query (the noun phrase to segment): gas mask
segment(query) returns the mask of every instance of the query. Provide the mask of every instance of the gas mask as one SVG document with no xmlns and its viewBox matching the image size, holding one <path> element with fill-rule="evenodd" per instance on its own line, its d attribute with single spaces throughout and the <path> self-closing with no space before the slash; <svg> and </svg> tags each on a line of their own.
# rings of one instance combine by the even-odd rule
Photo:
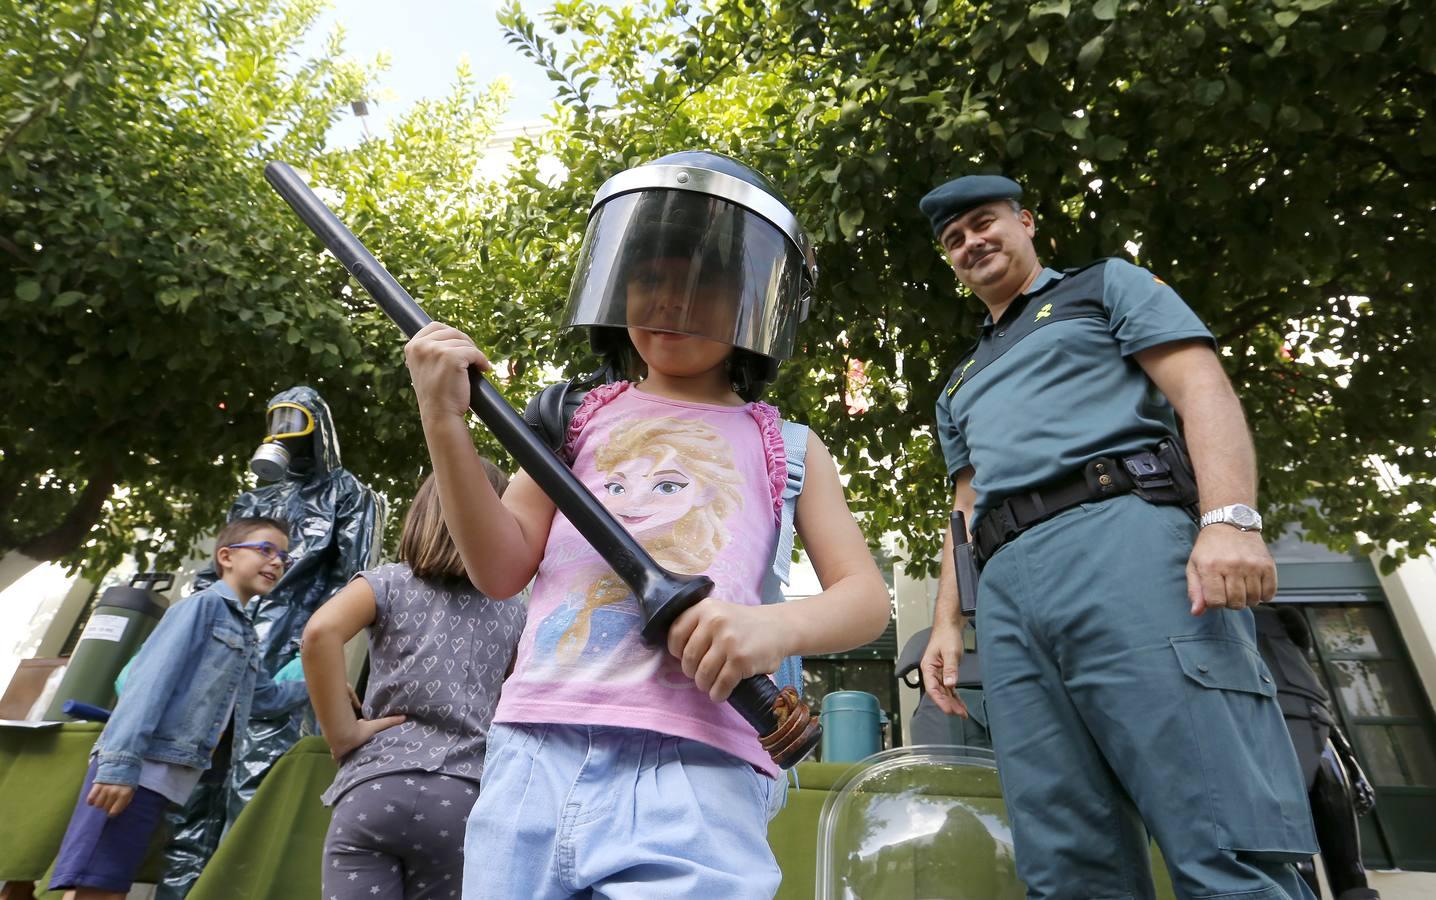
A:
<svg viewBox="0 0 1436 900">
<path fill-rule="evenodd" d="M 250 468 L 261 481 L 272 482 L 282 480 L 288 473 L 306 471 L 312 464 L 315 424 L 313 414 L 300 404 L 289 402 L 277 402 L 267 410 L 267 434 L 250 459 Z"/>
</svg>

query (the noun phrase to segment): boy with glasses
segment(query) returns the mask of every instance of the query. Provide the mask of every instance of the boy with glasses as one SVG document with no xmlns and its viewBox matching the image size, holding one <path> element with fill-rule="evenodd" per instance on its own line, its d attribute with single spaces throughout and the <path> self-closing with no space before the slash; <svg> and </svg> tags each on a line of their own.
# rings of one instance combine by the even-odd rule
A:
<svg viewBox="0 0 1436 900">
<path fill-rule="evenodd" d="M 268 517 L 246 517 L 230 521 L 217 536 L 214 560 L 221 579 L 169 609 L 132 663 L 124 691 L 92 752 L 90 766 L 56 863 L 50 890 L 68 889 L 67 898 L 123 898 L 129 890 L 167 803 L 184 804 L 198 783 L 229 721 L 244 724 L 251 713 L 271 715 L 289 711 L 308 701 L 304 682 L 277 683 L 258 673 L 258 637 L 244 608 L 252 598 L 270 593 L 290 564 L 286 524 Z"/>
</svg>

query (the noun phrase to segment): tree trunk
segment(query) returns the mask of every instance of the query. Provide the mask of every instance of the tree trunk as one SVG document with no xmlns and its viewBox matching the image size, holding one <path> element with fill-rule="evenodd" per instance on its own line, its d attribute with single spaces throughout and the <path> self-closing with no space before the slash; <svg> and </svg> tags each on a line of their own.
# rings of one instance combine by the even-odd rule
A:
<svg viewBox="0 0 1436 900">
<path fill-rule="evenodd" d="M 48 531 L 20 541 L 14 548 L 27 557 L 42 562 L 56 561 L 78 549 L 99 519 L 104 505 L 114 489 L 115 472 L 111 464 L 103 463 L 97 469 L 83 490 L 76 496 L 74 504 L 64 518 L 53 528 Z"/>
</svg>

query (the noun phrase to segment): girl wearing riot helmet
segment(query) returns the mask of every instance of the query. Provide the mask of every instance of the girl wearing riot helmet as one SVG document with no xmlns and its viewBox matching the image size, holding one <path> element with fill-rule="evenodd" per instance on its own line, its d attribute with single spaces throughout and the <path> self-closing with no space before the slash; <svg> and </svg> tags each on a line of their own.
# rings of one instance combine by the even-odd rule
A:
<svg viewBox="0 0 1436 900">
<path fill-rule="evenodd" d="M 850 649 L 879 635 L 888 618 L 888 594 L 843 496 L 835 465 L 821 441 L 806 433 L 798 447 L 785 447 L 779 412 L 758 399 L 792 349 L 797 325 L 805 317 L 816 270 L 807 237 L 767 179 L 731 159 L 704 151 L 673 154 L 613 176 L 598 192 L 576 268 L 564 326 L 586 328 L 612 379 L 585 394 L 560 434 L 560 451 L 578 477 L 650 552 L 679 574 L 708 574 L 716 590 L 673 622 L 665 651 L 641 642 L 639 605 L 614 586 L 613 573 L 529 477 L 519 473 L 501 500 L 485 483 L 467 428 L 468 366 L 490 367 L 465 334 L 437 322 L 420 331 L 405 349 L 448 524 L 474 585 L 491 596 L 511 596 L 533 580 L 527 623 L 489 735 L 481 796 L 468 821 L 464 886 L 466 899 L 582 895 L 767 897 L 781 880 L 765 834 L 773 800 L 781 796 L 775 768 L 751 727 L 724 702 L 740 678 L 775 672 L 786 657 Z M 783 499 L 796 459 L 804 486 L 796 504 L 796 525 L 824 589 L 820 594 L 783 604 L 759 604 L 764 585 L 790 520 Z"/>
</svg>

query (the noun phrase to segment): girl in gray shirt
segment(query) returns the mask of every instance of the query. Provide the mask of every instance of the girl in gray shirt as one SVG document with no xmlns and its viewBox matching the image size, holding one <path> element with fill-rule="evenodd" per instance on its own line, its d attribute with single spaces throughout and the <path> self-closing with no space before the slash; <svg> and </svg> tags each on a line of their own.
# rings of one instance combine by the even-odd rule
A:
<svg viewBox="0 0 1436 900">
<path fill-rule="evenodd" d="M 402 529 L 399 562 L 361 573 L 314 614 L 305 629 L 301 656 L 314 707 L 324 736 L 341 767 L 322 800 L 335 808 L 325 843 L 323 894 L 327 899 L 458 897 L 463 866 L 462 845 L 466 818 L 478 794 L 486 735 L 524 623 L 525 609 L 520 599 L 493 600 L 472 587 L 443 520 L 433 474 L 420 487 Z M 361 719 L 352 707 L 344 672 L 343 645 L 366 626 L 369 630 L 370 672 Z M 484 467 L 496 491 L 501 494 L 508 481 L 487 459 Z"/>
</svg>

